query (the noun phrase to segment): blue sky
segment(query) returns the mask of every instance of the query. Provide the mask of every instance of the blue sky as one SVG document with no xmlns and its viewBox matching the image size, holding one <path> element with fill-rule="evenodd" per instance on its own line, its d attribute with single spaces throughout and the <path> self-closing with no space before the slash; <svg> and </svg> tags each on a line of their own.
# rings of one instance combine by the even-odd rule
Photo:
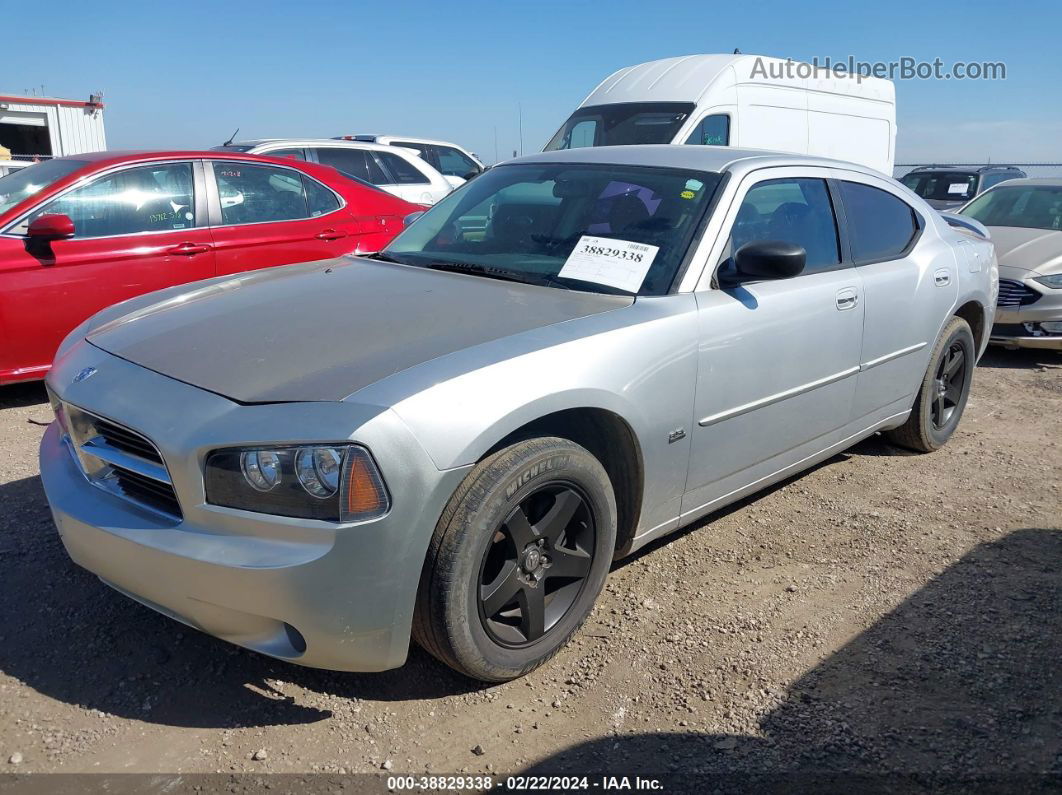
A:
<svg viewBox="0 0 1062 795">
<path fill-rule="evenodd" d="M 496 150 L 503 159 L 519 148 L 518 107 L 522 107 L 524 152 L 537 151 L 595 84 L 618 67 L 673 55 L 740 51 L 806 60 L 827 57 L 889 62 L 906 55 L 925 60 L 1006 62 L 1008 77 L 1005 81 L 897 81 L 898 162 L 933 160 L 1062 161 L 1062 91 L 1060 87 L 1062 3 L 1052 2 L 848 3 L 743 2 L 739 3 L 555 2 L 302 2 L 203 3 L 190 1 L 158 4 L 102 2 L 65 5 L 49 15 L 48 28 L 33 35 L 7 34 L 0 49 L 0 93 L 43 89 L 50 96 L 81 98 L 101 88 L 105 93 L 108 142 L 111 148 L 200 147 L 223 142 L 238 125 L 241 138 L 371 132 L 435 137 L 462 143 L 493 162 Z M 0 0 L 3 17 L 21 17 L 26 5 Z"/>
</svg>

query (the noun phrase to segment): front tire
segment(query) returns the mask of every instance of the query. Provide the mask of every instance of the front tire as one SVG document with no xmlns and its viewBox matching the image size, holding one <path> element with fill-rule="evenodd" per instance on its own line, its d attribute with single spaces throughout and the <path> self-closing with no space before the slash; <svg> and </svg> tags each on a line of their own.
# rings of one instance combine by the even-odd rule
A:
<svg viewBox="0 0 1062 795">
<path fill-rule="evenodd" d="M 943 446 L 956 430 L 969 396 L 976 359 L 975 341 L 969 325 L 963 318 L 953 317 L 943 330 L 933 350 L 928 367 L 916 398 L 911 414 L 903 425 L 886 433 L 886 437 L 894 444 L 920 452 L 932 452 Z"/>
<path fill-rule="evenodd" d="M 413 629 L 414 639 L 435 657 L 465 675 L 488 682 L 501 682 L 520 677 L 546 662 L 565 645 L 586 619 L 605 581 L 616 546 L 616 506 L 612 485 L 601 463 L 583 447 L 563 438 L 545 437 L 522 441 L 487 457 L 470 472 L 447 505 L 431 541 L 422 574 Z"/>
</svg>

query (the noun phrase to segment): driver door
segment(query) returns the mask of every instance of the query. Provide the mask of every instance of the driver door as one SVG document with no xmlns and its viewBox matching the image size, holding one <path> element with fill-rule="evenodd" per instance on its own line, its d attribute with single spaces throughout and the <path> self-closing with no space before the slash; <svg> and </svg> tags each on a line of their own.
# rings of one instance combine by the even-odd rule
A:
<svg viewBox="0 0 1062 795">
<path fill-rule="evenodd" d="M 720 241 L 708 256 L 719 265 L 714 274 L 706 274 L 696 295 L 698 307 L 699 361 L 689 474 L 682 504 L 683 521 L 691 521 L 721 503 L 732 501 L 743 488 L 764 486 L 774 475 L 838 441 L 851 415 L 858 374 L 863 328 L 863 291 L 859 276 L 842 252 L 836 213 L 825 169 L 780 168 L 755 171 L 740 185 L 725 219 Z M 744 244 L 760 240 L 781 240 L 802 246 L 808 254 L 804 272 L 793 278 L 741 281 L 734 268 L 733 253 Z"/>
</svg>

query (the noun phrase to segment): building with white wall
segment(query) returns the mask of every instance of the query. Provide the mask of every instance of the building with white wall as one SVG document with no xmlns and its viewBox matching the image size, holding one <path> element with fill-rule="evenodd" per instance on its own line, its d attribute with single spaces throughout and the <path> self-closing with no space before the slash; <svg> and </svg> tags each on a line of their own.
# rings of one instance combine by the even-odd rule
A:
<svg viewBox="0 0 1062 795">
<path fill-rule="evenodd" d="M 14 159 L 28 159 L 53 157 L 105 150 L 104 107 L 101 96 L 93 95 L 87 101 L 29 96 L 7 95 L 0 93 L 0 145 L 10 150 Z"/>
</svg>

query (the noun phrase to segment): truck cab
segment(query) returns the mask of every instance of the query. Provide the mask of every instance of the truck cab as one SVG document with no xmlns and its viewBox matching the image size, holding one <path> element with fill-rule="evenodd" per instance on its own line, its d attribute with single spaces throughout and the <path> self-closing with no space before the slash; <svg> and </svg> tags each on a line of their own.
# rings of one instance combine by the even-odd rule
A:
<svg viewBox="0 0 1062 795">
<path fill-rule="evenodd" d="M 895 148 L 895 91 L 891 80 L 849 75 L 808 64 L 764 56 L 738 55 L 695 55 L 664 59 L 624 68 L 610 75 L 588 95 L 547 144 L 544 151 L 582 147 L 649 143 L 736 146 L 824 156 L 857 163 L 891 175 Z"/>
</svg>

